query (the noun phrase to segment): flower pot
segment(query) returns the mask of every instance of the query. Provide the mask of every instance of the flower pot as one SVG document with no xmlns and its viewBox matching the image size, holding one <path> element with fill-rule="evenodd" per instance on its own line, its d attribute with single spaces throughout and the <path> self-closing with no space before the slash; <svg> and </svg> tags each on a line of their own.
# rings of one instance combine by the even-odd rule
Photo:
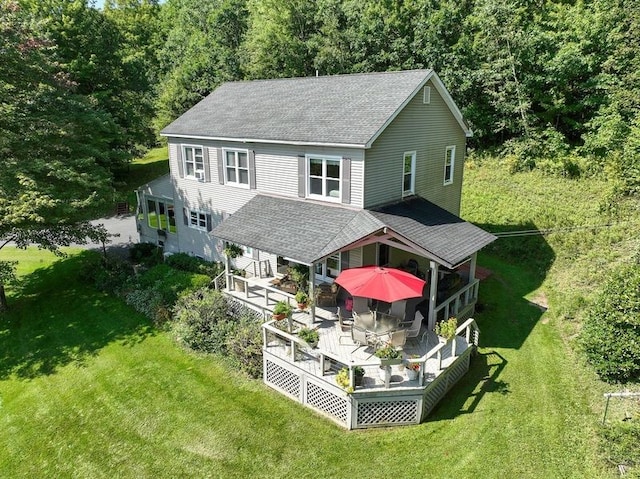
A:
<svg viewBox="0 0 640 479">
<path fill-rule="evenodd" d="M 355 385 L 358 386 L 362 386 L 364 378 L 364 375 L 355 375 Z"/>
<path fill-rule="evenodd" d="M 282 320 L 286 318 L 286 314 L 282 313 L 278 314 L 273 314 L 272 316 L 274 320 L 278 320 L 278 321 Z"/>
<path fill-rule="evenodd" d="M 305 310 L 307 308 L 308 304 L 306 303 L 298 303 L 297 306 L 299 310 Z"/>
<path fill-rule="evenodd" d="M 418 377 L 418 372 L 420 371 L 413 369 L 406 369 L 407 379 L 410 380 L 416 380 Z"/>
<path fill-rule="evenodd" d="M 241 281 L 236 280 L 235 282 L 234 280 L 234 288 L 236 292 L 245 292 L 245 283 Z"/>
</svg>

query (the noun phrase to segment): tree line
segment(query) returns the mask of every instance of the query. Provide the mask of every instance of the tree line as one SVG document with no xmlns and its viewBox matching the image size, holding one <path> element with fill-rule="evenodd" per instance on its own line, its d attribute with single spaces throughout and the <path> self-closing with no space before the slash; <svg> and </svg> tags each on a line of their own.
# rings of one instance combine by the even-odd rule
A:
<svg viewBox="0 0 640 479">
<path fill-rule="evenodd" d="M 10 239 L 21 245 L 33 241 L 50 248 L 76 240 L 89 231 L 83 221 L 110 199 L 114 183 L 123 175 L 130 160 L 158 141 L 157 132 L 226 81 L 250 79 L 325 75 L 433 67 L 438 72 L 475 133 L 469 145 L 476 150 L 497 149 L 511 158 L 514 169 L 545 168 L 564 175 L 603 174 L 616 180 L 621 194 L 636 194 L 640 189 L 640 31 L 640 2 L 636 0 L 170 0 L 107 0 L 101 10 L 90 0 L 0 0 L 0 247 Z"/>
</svg>

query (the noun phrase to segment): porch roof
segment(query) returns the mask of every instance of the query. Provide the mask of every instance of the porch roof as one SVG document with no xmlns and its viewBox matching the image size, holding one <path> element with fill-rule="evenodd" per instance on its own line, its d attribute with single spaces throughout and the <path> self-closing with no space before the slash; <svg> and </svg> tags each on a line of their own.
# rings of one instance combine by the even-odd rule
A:
<svg viewBox="0 0 640 479">
<path fill-rule="evenodd" d="M 418 197 L 373 210 L 363 210 L 305 200 L 261 195 L 257 195 L 214 229 L 211 233 L 215 237 L 293 259 L 302 263 L 311 264 L 362 239 L 387 229 L 423 249 L 442 265 L 452 268 L 497 238 L 493 235 L 467 222 L 426 200 Z"/>
</svg>

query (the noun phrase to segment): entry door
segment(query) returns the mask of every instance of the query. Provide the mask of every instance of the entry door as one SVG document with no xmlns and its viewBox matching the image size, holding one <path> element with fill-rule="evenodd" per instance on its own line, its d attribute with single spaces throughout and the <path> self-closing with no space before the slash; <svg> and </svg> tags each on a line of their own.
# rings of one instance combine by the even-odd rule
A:
<svg viewBox="0 0 640 479">
<path fill-rule="evenodd" d="M 389 256 L 390 246 L 386 244 L 378 244 L 378 264 L 379 266 L 383 266 L 388 265 L 389 261 Z"/>
</svg>

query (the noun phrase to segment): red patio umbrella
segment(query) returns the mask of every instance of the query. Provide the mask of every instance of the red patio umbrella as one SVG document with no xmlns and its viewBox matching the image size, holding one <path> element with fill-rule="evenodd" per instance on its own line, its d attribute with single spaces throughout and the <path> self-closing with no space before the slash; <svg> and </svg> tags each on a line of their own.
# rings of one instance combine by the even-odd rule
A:
<svg viewBox="0 0 640 479">
<path fill-rule="evenodd" d="M 421 297 L 426 282 L 410 273 L 394 268 L 387 268 L 376 266 L 368 266 L 364 267 L 347 269 L 340 273 L 335 282 L 342 286 L 353 296 L 365 297 L 387 302 L 392 302 L 410 298 Z"/>
</svg>

